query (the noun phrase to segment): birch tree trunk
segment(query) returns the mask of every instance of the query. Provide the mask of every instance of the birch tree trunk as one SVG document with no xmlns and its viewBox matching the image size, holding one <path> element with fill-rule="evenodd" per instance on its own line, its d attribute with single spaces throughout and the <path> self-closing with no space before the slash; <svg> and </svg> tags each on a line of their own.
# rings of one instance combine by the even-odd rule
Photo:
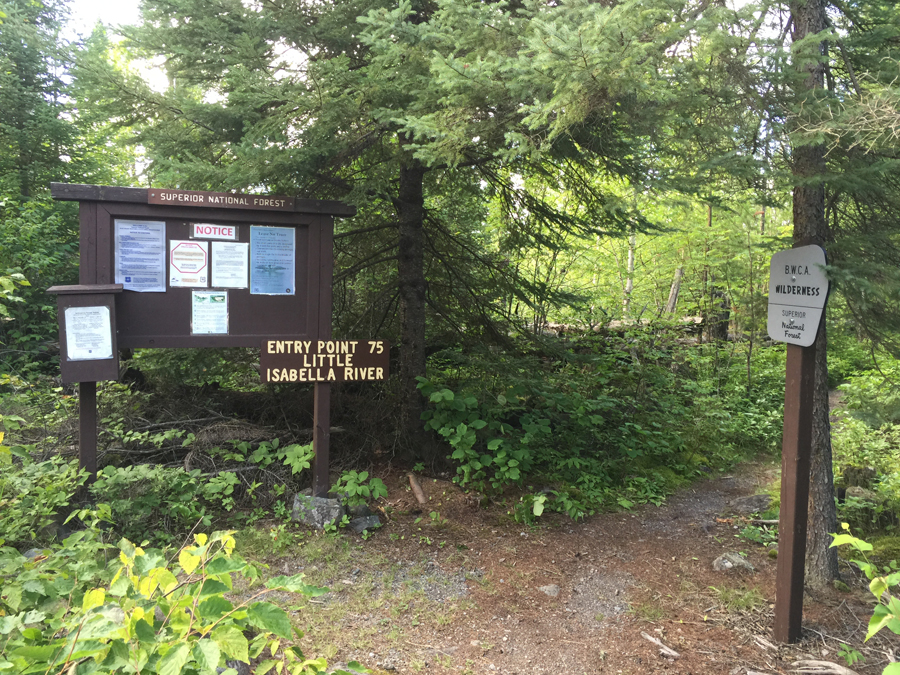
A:
<svg viewBox="0 0 900 675">
<path fill-rule="evenodd" d="M 636 233 L 632 227 L 629 237 L 629 243 L 623 303 L 623 318 L 628 318 L 630 310 L 632 296 L 635 265 Z"/>
</svg>

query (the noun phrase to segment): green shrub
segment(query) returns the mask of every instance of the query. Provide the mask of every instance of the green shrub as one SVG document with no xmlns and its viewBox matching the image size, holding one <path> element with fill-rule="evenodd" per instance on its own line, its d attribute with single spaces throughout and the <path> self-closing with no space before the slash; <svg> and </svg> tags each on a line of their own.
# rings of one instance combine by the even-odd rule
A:
<svg viewBox="0 0 900 675">
<path fill-rule="evenodd" d="M 0 543 L 19 546 L 30 546 L 47 543 L 57 536 L 54 525 L 62 510 L 69 505 L 77 490 L 87 479 L 87 473 L 79 470 L 77 460 L 67 461 L 59 457 L 40 462 L 33 462 L 28 448 L 20 446 L 9 447 L 0 445 Z"/>
<path fill-rule="evenodd" d="M 90 527 L 36 558 L 27 559 L 9 547 L 0 548 L 0 575 L 4 590 L 0 603 L 0 671 L 25 675 L 32 673 L 175 675 L 210 675 L 230 661 L 259 661 L 254 672 L 260 675 L 273 671 L 307 675 L 325 672 L 327 665 L 325 658 L 308 659 L 291 641 L 300 634 L 285 611 L 262 598 L 273 590 L 315 596 L 328 591 L 305 584 L 301 575 L 274 578 L 252 591 L 259 575 L 256 569 L 234 553 L 235 542 L 231 532 L 195 535 L 194 544 L 182 547 L 169 563 L 161 551 L 141 548 L 124 539 L 119 542 L 119 554 L 102 567 L 97 554 L 102 550 L 96 518 Z M 236 575 L 252 584 L 239 599 L 228 599 Z M 77 515 L 87 521 L 91 513 L 84 511 Z"/>
</svg>

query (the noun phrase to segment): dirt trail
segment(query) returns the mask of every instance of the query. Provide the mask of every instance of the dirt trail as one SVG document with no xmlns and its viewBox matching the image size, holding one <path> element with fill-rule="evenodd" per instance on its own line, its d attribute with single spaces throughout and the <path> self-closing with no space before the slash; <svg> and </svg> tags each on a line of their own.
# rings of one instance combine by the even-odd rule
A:
<svg viewBox="0 0 900 675">
<path fill-rule="evenodd" d="M 431 503 L 421 511 L 399 475 L 388 480 L 391 520 L 369 540 L 344 539 L 343 556 L 331 553 L 332 565 L 319 552 L 282 562 L 285 573 L 300 570 L 334 590 L 317 604 L 295 607 L 299 623 L 308 622 L 310 650 L 327 646 L 334 661 L 359 660 L 377 672 L 494 673 L 649 673 L 716 674 L 789 673 L 797 658 L 816 658 L 847 665 L 837 654 L 840 639 L 863 651 L 868 662 L 853 666 L 858 674 L 879 673 L 887 662 L 887 643 L 861 645 L 870 611 L 863 588 L 848 595 L 830 591 L 806 599 L 804 642 L 794 648 L 771 645 L 775 563 L 763 547 L 737 538 L 738 526 L 725 520 L 733 500 L 760 492 L 777 477 L 778 465 L 762 463 L 742 466 L 730 474 L 704 480 L 670 497 L 661 507 L 643 507 L 632 513 L 601 514 L 579 523 L 551 515 L 538 529 L 517 524 L 499 507 L 480 508 L 451 482 L 423 481 Z M 743 553 L 756 571 L 713 571 L 712 561 L 727 551 Z M 678 658 L 665 657 L 643 633 L 679 653 Z"/>
</svg>

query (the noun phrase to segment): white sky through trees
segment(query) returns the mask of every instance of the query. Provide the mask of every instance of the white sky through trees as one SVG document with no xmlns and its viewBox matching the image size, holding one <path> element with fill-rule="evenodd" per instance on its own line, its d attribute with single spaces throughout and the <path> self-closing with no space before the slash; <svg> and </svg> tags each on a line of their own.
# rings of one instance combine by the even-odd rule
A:
<svg viewBox="0 0 900 675">
<path fill-rule="evenodd" d="M 71 0 L 70 5 L 72 25 L 76 32 L 85 34 L 90 32 L 98 20 L 109 26 L 114 26 L 137 23 L 139 16 L 139 0 Z"/>
</svg>

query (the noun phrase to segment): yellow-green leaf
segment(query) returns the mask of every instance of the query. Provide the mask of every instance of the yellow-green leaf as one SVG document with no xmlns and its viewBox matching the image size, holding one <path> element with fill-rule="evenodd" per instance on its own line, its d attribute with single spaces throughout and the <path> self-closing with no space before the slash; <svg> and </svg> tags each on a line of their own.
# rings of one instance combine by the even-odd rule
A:
<svg viewBox="0 0 900 675">
<path fill-rule="evenodd" d="M 105 600 L 105 591 L 102 587 L 101 588 L 93 589 L 85 593 L 82 605 L 82 611 L 87 612 L 97 607 L 102 606 Z"/>
<path fill-rule="evenodd" d="M 185 549 L 179 553 L 179 563 L 185 573 L 190 574 L 194 571 L 201 562 L 201 557 L 193 555 L 187 550 Z"/>
</svg>

